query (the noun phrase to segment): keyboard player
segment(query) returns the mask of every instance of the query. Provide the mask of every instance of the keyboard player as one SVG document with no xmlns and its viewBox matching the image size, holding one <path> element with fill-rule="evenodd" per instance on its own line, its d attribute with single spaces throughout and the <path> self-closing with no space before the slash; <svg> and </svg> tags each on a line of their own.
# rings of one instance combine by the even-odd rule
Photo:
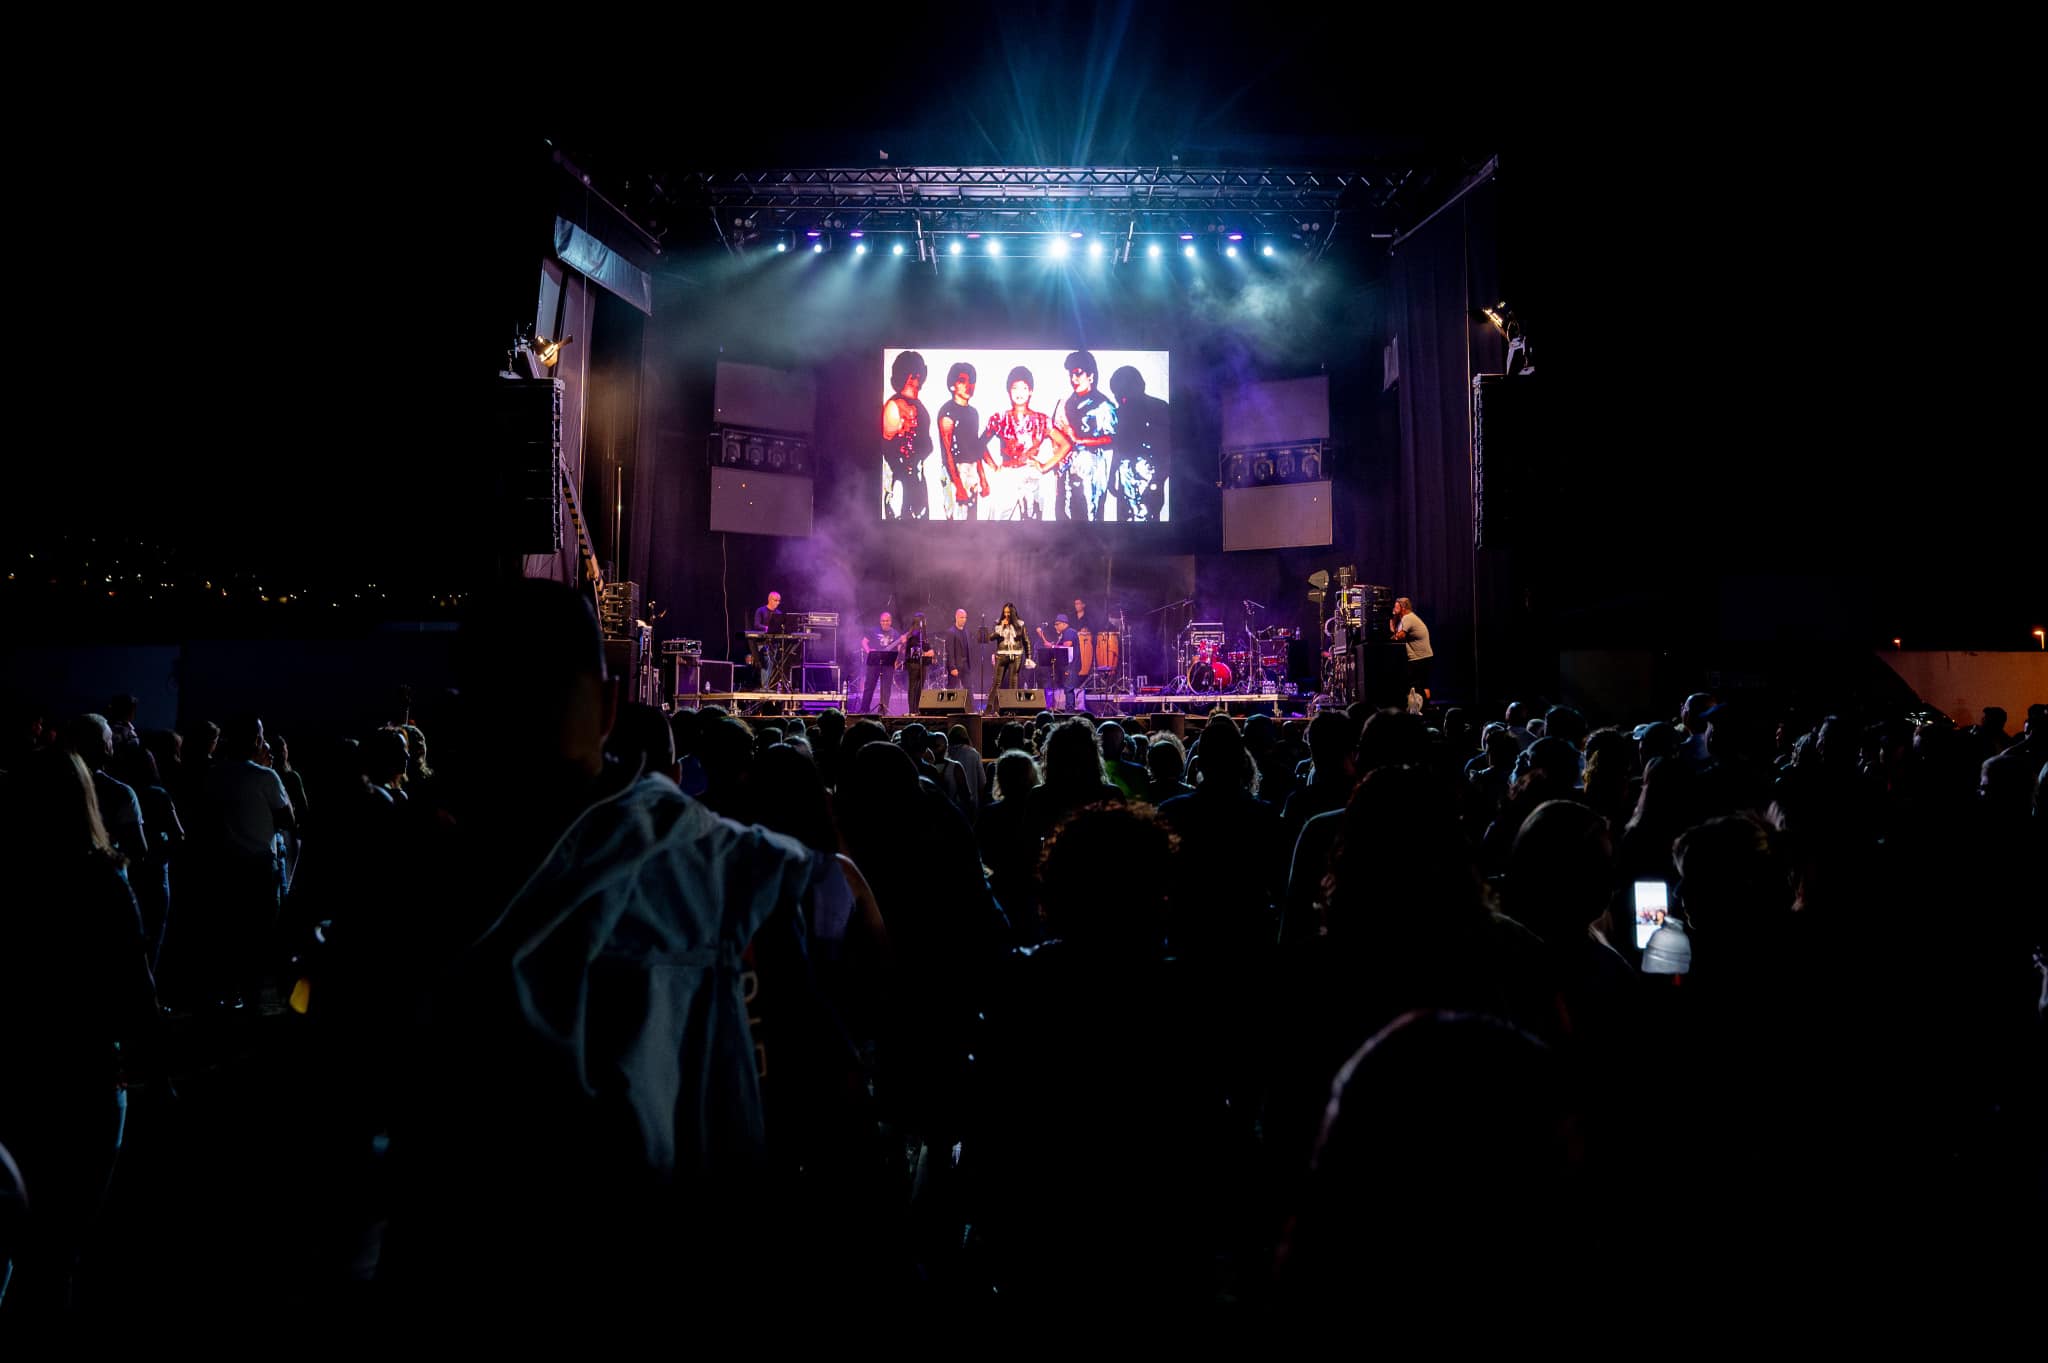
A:
<svg viewBox="0 0 2048 1363">
<path fill-rule="evenodd" d="M 769 637 L 784 634 L 785 620 L 781 607 L 783 594 L 775 590 L 769 590 L 765 604 L 757 608 L 754 615 L 751 644 L 760 672 L 764 689 L 770 686 L 783 650 L 787 645 L 783 640 Z"/>
</svg>

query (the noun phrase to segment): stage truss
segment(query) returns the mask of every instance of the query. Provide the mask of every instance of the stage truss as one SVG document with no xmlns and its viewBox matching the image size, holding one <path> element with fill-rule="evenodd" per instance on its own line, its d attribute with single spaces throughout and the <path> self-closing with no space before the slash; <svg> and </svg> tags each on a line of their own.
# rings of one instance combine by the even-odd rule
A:
<svg viewBox="0 0 2048 1363">
<path fill-rule="evenodd" d="M 1117 261 L 1128 261 L 1139 242 L 1174 240 L 1212 243 L 1240 232 L 1247 243 L 1266 236 L 1313 260 L 1328 251 L 1339 230 L 1387 240 L 1426 211 L 1444 176 L 1409 164 L 1338 169 L 1216 167 L 1032 168 L 975 166 L 784 169 L 696 175 L 690 189 L 707 205 L 721 242 L 733 253 L 774 248 L 776 241 L 807 232 L 896 234 L 899 240 L 915 241 L 919 260 L 936 265 L 950 237 L 1054 238 L 1076 234 L 1112 245 Z"/>
</svg>

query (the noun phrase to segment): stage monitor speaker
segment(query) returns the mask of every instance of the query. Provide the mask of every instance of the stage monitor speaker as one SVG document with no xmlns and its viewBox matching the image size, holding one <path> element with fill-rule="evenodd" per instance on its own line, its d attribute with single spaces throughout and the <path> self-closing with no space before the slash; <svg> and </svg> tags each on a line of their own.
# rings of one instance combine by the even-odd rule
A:
<svg viewBox="0 0 2048 1363">
<path fill-rule="evenodd" d="M 1179 712 L 1155 712 L 1147 717 L 1149 730 L 1153 732 L 1170 732 L 1177 738 L 1185 740 L 1187 715 Z"/>
<path fill-rule="evenodd" d="M 917 708 L 920 713 L 933 714 L 955 713 L 964 714 L 968 708 L 969 692 L 963 688 L 927 688 L 922 691 Z"/>
<path fill-rule="evenodd" d="M 664 669 L 671 697 L 694 697 L 700 689 L 701 674 L 697 657 L 677 654 L 664 660 Z"/>
<path fill-rule="evenodd" d="M 843 694 L 840 666 L 835 663 L 807 663 L 802 665 L 800 688 L 803 692 L 811 694 Z"/>
<path fill-rule="evenodd" d="M 479 509 L 489 542 L 504 553 L 549 554 L 559 552 L 563 541 L 561 438 L 563 391 L 561 379 L 498 380 L 493 383 L 489 435 L 482 449 L 484 464 L 480 481 L 483 504 Z"/>
<path fill-rule="evenodd" d="M 1045 709 L 1045 696 L 1042 688 L 998 688 L 994 694 L 993 710 L 997 713 L 1036 713 Z"/>
</svg>

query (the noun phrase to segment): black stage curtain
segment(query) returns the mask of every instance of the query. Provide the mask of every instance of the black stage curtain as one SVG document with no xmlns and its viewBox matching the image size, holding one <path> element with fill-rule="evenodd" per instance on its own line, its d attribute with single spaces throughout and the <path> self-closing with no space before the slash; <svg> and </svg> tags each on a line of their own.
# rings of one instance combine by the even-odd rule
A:
<svg viewBox="0 0 2048 1363">
<path fill-rule="evenodd" d="M 1397 594 L 1409 596 L 1431 631 L 1436 659 L 1432 690 L 1441 697 L 1474 698 L 1478 641 L 1471 432 L 1471 380 L 1474 373 L 1500 371 L 1505 345 L 1476 310 L 1497 300 L 1484 292 L 1496 286 L 1496 189 L 1489 182 L 1472 190 L 1398 245 L 1394 251 L 1392 329 L 1398 337 L 1401 371 L 1398 385 L 1399 443 L 1394 481 L 1397 580 L 1389 583 Z"/>
</svg>

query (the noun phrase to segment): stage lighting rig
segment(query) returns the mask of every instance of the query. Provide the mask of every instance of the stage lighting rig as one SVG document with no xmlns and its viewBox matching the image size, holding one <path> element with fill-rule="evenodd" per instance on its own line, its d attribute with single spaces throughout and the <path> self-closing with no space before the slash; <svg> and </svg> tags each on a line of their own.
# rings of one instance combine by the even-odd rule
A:
<svg viewBox="0 0 2048 1363">
<path fill-rule="evenodd" d="M 1505 300 L 1480 309 L 1483 316 L 1509 342 L 1504 372 L 1511 376 L 1533 374 L 1533 354 L 1523 326 Z"/>
</svg>

